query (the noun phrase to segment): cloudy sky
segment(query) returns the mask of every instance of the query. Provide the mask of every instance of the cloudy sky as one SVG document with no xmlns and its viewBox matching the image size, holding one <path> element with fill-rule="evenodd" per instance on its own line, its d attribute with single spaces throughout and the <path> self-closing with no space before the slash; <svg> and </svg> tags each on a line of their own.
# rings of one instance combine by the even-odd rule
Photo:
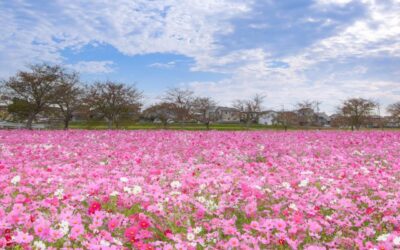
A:
<svg viewBox="0 0 400 250">
<path fill-rule="evenodd" d="M 86 82 L 108 79 L 135 84 L 145 92 L 148 104 L 169 87 L 188 87 L 200 95 L 215 97 L 221 105 L 228 105 L 235 99 L 249 97 L 259 92 L 267 97 L 265 107 L 279 109 L 283 106 L 290 108 L 299 100 L 317 100 L 322 102 L 321 108 L 329 112 L 333 112 L 340 101 L 350 96 L 371 98 L 385 105 L 400 99 L 400 0 L 167 0 L 87 0 L 83 1 L 67 0 L 0 0 L 0 78 L 6 78 L 29 63 L 40 62 L 58 63 L 80 72 Z"/>
</svg>

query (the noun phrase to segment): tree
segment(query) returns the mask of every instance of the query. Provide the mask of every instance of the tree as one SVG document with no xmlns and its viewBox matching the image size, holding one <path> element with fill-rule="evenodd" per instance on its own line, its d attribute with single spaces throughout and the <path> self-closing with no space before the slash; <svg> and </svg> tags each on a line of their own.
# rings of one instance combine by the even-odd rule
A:
<svg viewBox="0 0 400 250">
<path fill-rule="evenodd" d="M 376 103 L 370 100 L 365 99 L 361 98 L 351 98 L 349 99 L 344 101 L 339 109 L 339 113 L 345 117 L 347 121 L 347 124 L 350 125 L 352 130 L 356 129 L 359 130 L 366 120 L 371 114 L 371 113 L 376 106 Z"/>
<path fill-rule="evenodd" d="M 191 116 L 191 112 L 193 107 L 193 92 L 187 89 L 173 88 L 172 89 L 168 89 L 164 96 L 162 98 L 163 102 L 168 103 L 173 105 L 173 111 L 177 120 L 177 121 L 181 122 L 182 126 L 184 121 L 190 120 Z"/>
<path fill-rule="evenodd" d="M 299 124 L 302 126 L 307 126 L 307 127 L 312 125 L 315 124 L 316 117 L 315 110 L 316 102 L 314 102 L 306 100 L 306 101 L 301 102 L 297 103 L 297 113 L 299 121 Z"/>
<path fill-rule="evenodd" d="M 175 118 L 175 112 L 174 114 L 175 105 L 170 103 L 162 102 L 161 103 L 155 104 L 149 107 L 143 111 L 143 116 L 150 120 L 154 121 L 157 119 L 161 122 L 164 128 L 167 128 L 168 123 L 170 120 Z"/>
<path fill-rule="evenodd" d="M 114 123 L 118 129 L 120 119 L 124 116 L 132 118 L 138 116 L 141 106 L 142 93 L 134 86 L 128 86 L 122 83 L 118 83 L 110 81 L 106 81 L 104 82 L 98 82 L 91 86 L 90 86 L 87 94 L 85 100 L 93 112 L 97 113 L 108 120 L 108 127 L 112 128 Z"/>
<path fill-rule="evenodd" d="M 27 101 L 17 98 L 13 98 L 12 101 L 12 103 L 8 105 L 7 110 L 8 113 L 12 115 L 13 120 L 15 120 L 19 122 L 25 121 L 29 116 L 31 114 L 34 107 L 34 106 Z"/>
<path fill-rule="evenodd" d="M 343 127 L 347 126 L 348 122 L 348 120 L 344 115 L 340 114 L 335 114 L 331 116 L 331 120 L 330 123 L 331 127 L 339 128 L 343 128 Z"/>
<path fill-rule="evenodd" d="M 242 118 L 244 121 L 246 125 L 246 127 L 249 127 L 250 123 L 253 122 L 257 122 L 261 111 L 262 111 L 262 104 L 265 98 L 264 96 L 257 94 L 251 98 L 247 100 L 238 100 L 234 101 L 233 106 L 233 107 L 237 109 L 241 112 L 242 116 Z"/>
<path fill-rule="evenodd" d="M 59 78 L 61 70 L 60 66 L 52 66 L 45 64 L 36 64 L 29 67 L 30 71 L 20 71 L 14 76 L 3 82 L 3 86 L 8 93 L 10 97 L 18 99 L 18 105 L 12 107 L 16 113 L 15 108 L 21 107 L 24 110 L 21 112 L 29 112 L 26 116 L 27 121 L 25 126 L 29 129 L 32 129 L 32 124 L 37 115 L 45 110 L 57 97 L 59 82 Z M 30 109 L 26 109 L 28 105 Z"/>
<path fill-rule="evenodd" d="M 216 103 L 212 98 L 208 97 L 196 97 L 193 102 L 193 105 L 194 115 L 197 120 L 206 125 L 207 130 L 209 130 L 209 128 L 211 121 L 215 118 L 210 114 L 210 110 L 216 106 Z"/>
<path fill-rule="evenodd" d="M 388 106 L 387 110 L 390 114 L 392 118 L 393 118 L 398 122 L 400 122 L 400 102 L 395 102 L 397 103 L 394 103 Z"/>
<path fill-rule="evenodd" d="M 58 88 L 57 98 L 55 101 L 55 103 L 58 107 L 64 123 L 64 129 L 68 129 L 71 120 L 73 116 L 73 113 L 81 107 L 84 95 L 84 89 L 80 86 L 80 82 L 79 75 L 75 72 L 70 73 L 63 71 L 60 77 L 60 85 Z"/>
<path fill-rule="evenodd" d="M 278 113 L 277 120 L 278 123 L 284 126 L 285 131 L 287 131 L 288 127 L 294 126 L 299 124 L 299 121 L 297 113 L 292 111 L 286 111 L 282 110 L 282 111 Z"/>
</svg>

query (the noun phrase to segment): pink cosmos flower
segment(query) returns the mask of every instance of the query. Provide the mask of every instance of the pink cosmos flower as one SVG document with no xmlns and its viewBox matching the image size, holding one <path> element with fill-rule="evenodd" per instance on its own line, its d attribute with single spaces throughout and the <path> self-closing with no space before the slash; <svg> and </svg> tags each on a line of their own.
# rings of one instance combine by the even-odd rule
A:
<svg viewBox="0 0 400 250">
<path fill-rule="evenodd" d="M 80 236 L 84 234 L 84 227 L 81 225 L 76 225 L 72 227 L 71 230 L 70 234 L 70 238 L 75 239 L 76 239 Z"/>
<path fill-rule="evenodd" d="M 22 231 L 17 231 L 17 233 L 14 237 L 13 235 L 13 240 L 17 243 L 21 244 L 25 244 L 29 243 L 33 240 L 33 236 L 29 234 L 21 232 Z"/>
<path fill-rule="evenodd" d="M 140 219 L 139 224 L 139 226 L 143 229 L 145 229 L 149 227 L 150 225 L 150 224 L 147 219 Z"/>
<path fill-rule="evenodd" d="M 240 243 L 238 239 L 234 237 L 234 238 L 229 239 L 228 244 L 229 247 L 232 248 L 238 248 L 240 244 Z"/>
<path fill-rule="evenodd" d="M 139 230 L 136 226 L 132 226 L 128 228 L 125 231 L 124 235 L 129 241 L 133 242 L 137 239 L 135 238 Z"/>
<path fill-rule="evenodd" d="M 95 201 L 91 203 L 89 207 L 88 213 L 90 214 L 94 214 L 96 211 L 100 211 L 101 209 L 101 204 L 98 202 Z"/>
<path fill-rule="evenodd" d="M 48 238 L 50 231 L 50 227 L 51 223 L 43 218 L 41 217 L 35 221 L 34 228 L 35 234 L 41 238 L 41 239 L 45 240 Z"/>
<path fill-rule="evenodd" d="M 119 224 L 119 220 L 117 219 L 112 219 L 110 220 L 109 220 L 107 224 L 109 231 L 111 231 L 111 232 L 115 230 L 118 226 Z"/>
<path fill-rule="evenodd" d="M 317 222 L 313 221 L 309 221 L 308 226 L 308 227 L 310 231 L 311 232 L 315 233 L 319 233 L 323 230 L 322 229 L 321 225 Z"/>
</svg>

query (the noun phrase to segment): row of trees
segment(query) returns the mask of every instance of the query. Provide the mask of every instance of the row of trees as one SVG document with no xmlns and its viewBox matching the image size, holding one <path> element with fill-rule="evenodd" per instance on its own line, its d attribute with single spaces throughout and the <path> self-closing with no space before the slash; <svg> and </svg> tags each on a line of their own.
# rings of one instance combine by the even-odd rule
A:
<svg viewBox="0 0 400 250">
<path fill-rule="evenodd" d="M 21 120 L 26 120 L 26 127 L 32 129 L 32 124 L 39 114 L 44 114 L 62 118 L 65 127 L 67 129 L 75 111 L 82 110 L 94 113 L 102 118 L 106 118 L 111 126 L 119 121 L 122 116 L 140 112 L 142 93 L 133 86 L 108 81 L 102 82 L 97 82 L 87 87 L 80 82 L 79 75 L 75 72 L 70 72 L 59 66 L 52 66 L 44 64 L 31 65 L 29 71 L 20 71 L 14 76 L 2 82 L 2 91 L 4 95 L 12 98 L 12 104 L 8 106 L 8 111 L 13 114 Z"/>
<path fill-rule="evenodd" d="M 62 119 L 65 128 L 67 128 L 74 114 L 78 111 L 92 117 L 107 120 L 109 127 L 118 126 L 120 121 L 127 119 L 131 120 L 138 119 L 140 115 L 149 120 L 159 120 L 165 127 L 171 119 L 182 124 L 186 121 L 195 121 L 203 123 L 208 129 L 211 122 L 217 118 L 210 111 L 216 107 L 217 103 L 212 98 L 195 96 L 191 90 L 175 88 L 170 89 L 160 98 L 160 102 L 152 105 L 141 112 L 143 98 L 143 93 L 134 86 L 110 81 L 96 82 L 90 85 L 85 85 L 81 83 L 78 73 L 69 71 L 60 66 L 52 66 L 45 64 L 37 64 L 29 67 L 29 71 L 20 71 L 8 79 L 2 82 L 2 95 L 10 97 L 12 101 L 7 110 L 20 120 L 26 121 L 26 126 L 31 129 L 33 121 L 41 114 Z M 353 129 L 359 129 L 378 106 L 378 104 L 370 100 L 359 98 L 352 98 L 342 102 L 335 117 L 335 122 L 342 126 L 349 126 Z M 319 111 L 319 102 L 304 101 L 297 104 L 295 111 L 278 111 L 277 122 L 286 128 L 291 125 L 310 126 L 319 126 L 318 120 L 316 115 Z M 234 101 L 232 106 L 240 113 L 241 119 L 247 126 L 253 122 L 258 121 L 265 98 L 265 96 L 258 94 L 249 99 Z M 388 111 L 392 117 L 400 122 L 400 102 L 388 106 Z"/>
<path fill-rule="evenodd" d="M 29 71 L 20 71 L 8 79 L 2 82 L 2 96 L 6 96 L 12 99 L 12 103 L 8 107 L 8 111 L 20 120 L 26 121 L 26 127 L 31 129 L 33 121 L 40 115 L 59 118 L 63 120 L 64 128 L 67 129 L 74 113 L 80 112 L 89 117 L 107 120 L 109 128 L 118 127 L 120 120 L 134 120 L 140 118 L 143 101 L 143 93 L 134 86 L 110 81 L 96 82 L 90 85 L 82 84 L 77 73 L 69 71 L 59 66 L 52 66 L 45 64 L 30 65 Z M 167 91 L 158 103 L 151 106 L 142 112 L 142 115 L 148 119 L 159 119 L 165 126 L 170 119 L 181 122 L 189 120 L 196 120 L 203 123 L 208 127 L 212 119 L 208 114 L 209 109 L 216 106 L 216 102 L 208 97 L 198 97 L 190 90 L 175 88 Z"/>
</svg>

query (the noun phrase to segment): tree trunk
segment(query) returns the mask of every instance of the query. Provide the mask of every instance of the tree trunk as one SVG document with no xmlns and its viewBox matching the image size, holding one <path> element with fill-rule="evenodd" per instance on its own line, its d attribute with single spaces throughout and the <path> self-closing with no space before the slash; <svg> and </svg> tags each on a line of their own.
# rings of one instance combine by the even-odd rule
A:
<svg viewBox="0 0 400 250">
<path fill-rule="evenodd" d="M 68 130 L 69 126 L 69 122 L 70 122 L 68 118 L 67 117 L 64 121 L 64 130 Z"/>
<path fill-rule="evenodd" d="M 108 119 L 108 129 L 112 129 L 113 124 L 112 119 Z"/>
<path fill-rule="evenodd" d="M 36 115 L 37 114 L 31 113 L 33 114 L 30 114 L 27 121 L 26 126 L 27 129 L 32 130 L 32 124 L 34 119 Z"/>
<path fill-rule="evenodd" d="M 246 129 L 249 129 L 250 125 L 250 120 L 246 121 Z"/>
<path fill-rule="evenodd" d="M 209 130 L 210 128 L 210 122 L 208 120 L 206 123 L 206 129 Z"/>
</svg>

